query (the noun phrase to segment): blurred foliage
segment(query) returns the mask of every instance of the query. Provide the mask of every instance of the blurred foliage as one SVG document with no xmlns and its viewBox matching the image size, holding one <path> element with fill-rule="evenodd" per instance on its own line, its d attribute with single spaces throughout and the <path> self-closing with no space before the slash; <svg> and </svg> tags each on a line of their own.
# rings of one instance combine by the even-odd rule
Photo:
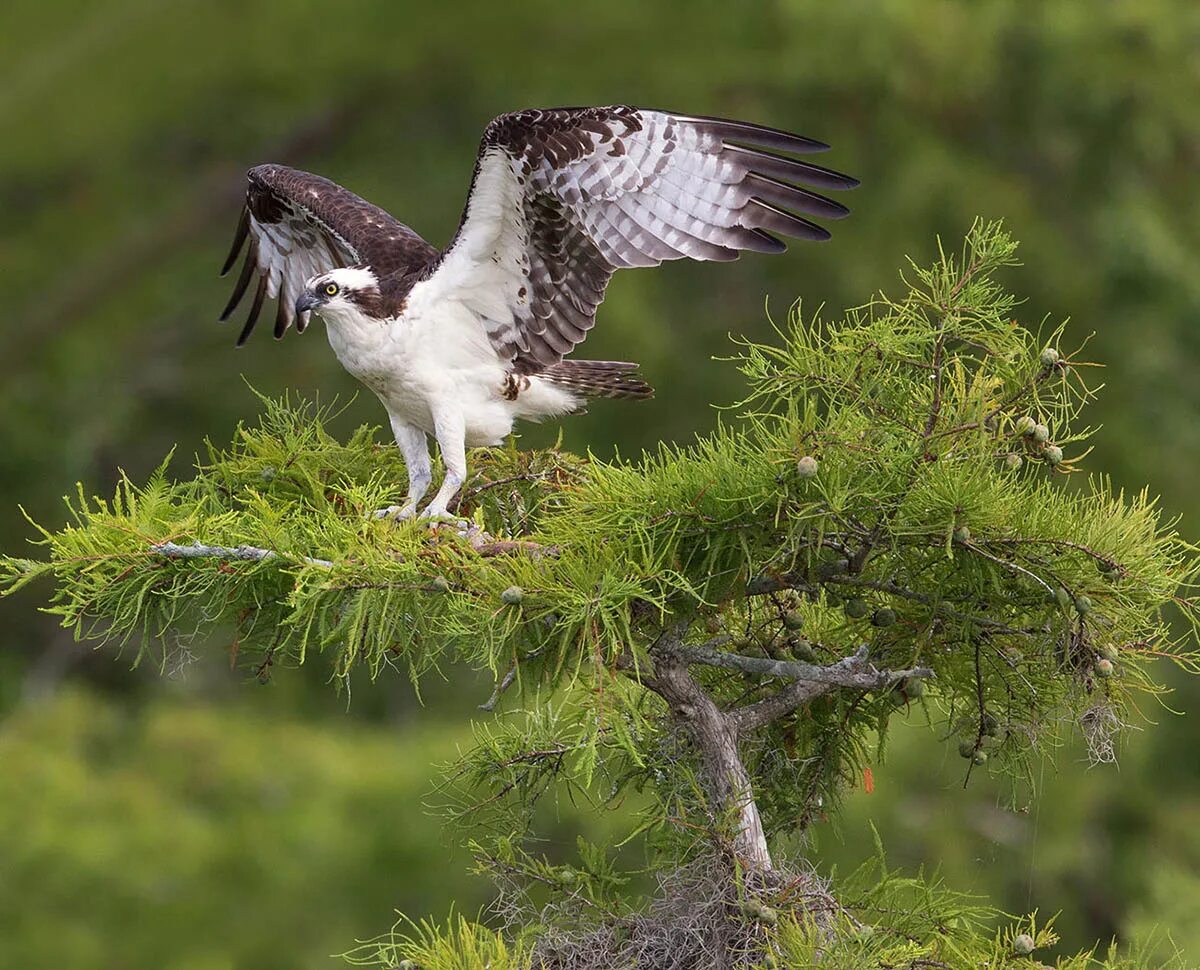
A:
<svg viewBox="0 0 1200 970">
<path fill-rule="evenodd" d="M 236 216 L 242 170 L 262 160 L 286 161 L 327 174 L 381 203 L 437 243 L 448 238 L 462 205 L 478 135 L 491 115 L 527 104 L 631 102 L 743 117 L 794 128 L 835 145 L 829 162 L 864 179 L 833 242 L 725 267 L 679 265 L 616 277 L 587 353 L 643 361 L 660 397 L 643 407 L 604 406 L 564 424 L 567 447 L 630 450 L 712 427 L 707 403 L 734 396 L 733 370 L 710 363 L 729 330 L 764 337 L 763 296 L 778 313 L 798 295 L 837 309 L 890 282 L 900 253 L 924 261 L 935 232 L 956 239 L 976 215 L 1003 216 L 1023 245 L 1022 289 L 1036 308 L 1072 314 L 1099 333 L 1089 352 L 1109 364 L 1120 389 L 1096 403 L 1095 466 L 1112 470 L 1117 486 L 1152 480 L 1194 538 L 1200 394 L 1200 277 L 1191 269 L 1200 231 L 1194 180 L 1200 158 L 1200 8 L 1186 0 L 1117 0 L 1091 5 L 1031 0 L 875 0 L 726 3 L 461 3 L 451 9 L 382 0 L 153 3 L 149 0 L 10 0 L 0 41 L 0 113 L 6 135 L 0 158 L 0 264 L 5 282 L 0 437 L 0 506 L 22 503 L 51 525 L 74 480 L 111 494 L 118 463 L 142 479 L 176 441 L 183 461 L 256 407 L 237 374 L 265 391 L 347 396 L 353 389 L 317 331 L 279 346 L 263 339 L 235 356 L 232 333 L 211 323 L 227 294 L 214 276 Z M 1103 911 L 997 877 L 995 901 L 1010 910 L 1067 907 L 1059 926 L 1075 944 L 1195 911 L 1200 867 L 1200 777 L 1191 722 L 1159 712 L 1157 730 L 1132 741 L 1120 774 L 1068 767 L 1038 816 L 1036 845 L 1016 845 L 1011 868 L 964 859 L 960 884 L 1012 868 L 1072 887 L 1093 887 L 1099 871 L 1109 898 Z M 71 647 L 49 622 L 33 623 L 39 591 L 0 603 L 0 713 L 70 677 L 105 692 L 115 711 L 154 701 L 156 681 Z M 312 691 L 297 677 L 276 679 L 272 714 L 321 711 L 328 731 L 344 706 L 326 698 L 319 671 Z M 878 815 L 933 782 L 925 755 L 909 760 L 893 738 L 898 779 L 866 799 Z M 355 691 L 349 714 L 363 730 L 411 710 L 412 698 L 380 685 Z M 904 861 L 959 856 L 963 830 L 934 816 Z M 392 897 L 415 877 L 432 899 L 455 866 L 389 874 Z M 206 677 L 193 703 L 212 705 L 216 720 L 242 684 Z M 431 683 L 424 695 L 434 708 L 469 708 L 477 699 Z M 53 895 L 35 883 L 21 886 L 21 913 L 36 920 Z M 18 515 L 0 516 L 0 546 L 11 550 L 31 532 Z M 338 430 L 382 420 L 373 401 L 360 397 Z M 110 933 L 129 935 L 142 914 L 131 904 L 109 913 Z M 158 966 L 152 944 L 128 955 L 127 966 Z M 67 745 L 45 742 L 42 759 L 72 763 Z M 154 786 L 155 770 L 129 768 L 132 786 Z M 229 878 L 225 892 L 247 907 L 258 903 Z M 532 429 L 524 443 L 549 441 L 554 429 Z M 1195 690 L 1168 702 L 1195 709 Z M 86 853 L 61 862 L 86 872 Z M 371 881 L 379 872 L 365 863 L 356 878 Z M 1077 791 L 1087 815 L 1067 810 Z M 201 943 L 221 929 L 194 927 Z M 311 954 L 296 945 L 287 967 Z M 50 956 L 23 966 L 62 966 Z"/>
<path fill-rule="evenodd" d="M 1180 761 L 1159 764 L 1155 735 L 1166 729 L 1172 717 L 1160 710 L 1155 717 L 1167 720 L 1122 738 L 1119 768 L 1087 769 L 1087 752 L 1078 738 L 1036 769 L 1038 798 L 1013 789 L 1007 779 L 977 776 L 964 788 L 962 763 L 953 751 L 930 746 L 923 712 L 913 710 L 906 730 L 894 725 L 889 737 L 886 762 L 874 769 L 870 793 L 861 786 L 842 802 L 840 815 L 815 830 L 811 850 L 829 865 L 857 866 L 875 828 L 889 850 L 889 862 L 903 871 L 934 864 L 948 886 L 967 887 L 993 901 L 1003 900 L 1010 913 L 1042 906 L 1058 912 L 1054 928 L 1069 941 L 1119 938 L 1165 964 L 1178 950 L 1189 956 L 1200 951 L 1193 913 L 1200 894 L 1200 846 L 1195 839 L 1196 803 L 1162 794 L 1153 784 L 1163 773 L 1176 778 Z"/>
<path fill-rule="evenodd" d="M 105 968 L 143 966 L 191 970 L 328 966 L 327 955 L 345 948 L 346 940 L 374 933 L 394 905 L 468 909 L 485 901 L 486 886 L 465 878 L 465 865 L 446 865 L 452 854 L 440 831 L 440 822 L 421 809 L 432 771 L 427 757 L 403 758 L 387 733 L 296 718 L 262 716 L 251 699 L 217 709 L 173 695 L 131 711 L 70 689 L 47 703 L 19 708 L 6 720 L 0 742 L 0 960 L 9 967 Z M 412 745 L 433 758 L 453 755 L 456 734 L 431 717 L 410 733 Z M 441 870 L 434 882 L 396 876 Z"/>
</svg>

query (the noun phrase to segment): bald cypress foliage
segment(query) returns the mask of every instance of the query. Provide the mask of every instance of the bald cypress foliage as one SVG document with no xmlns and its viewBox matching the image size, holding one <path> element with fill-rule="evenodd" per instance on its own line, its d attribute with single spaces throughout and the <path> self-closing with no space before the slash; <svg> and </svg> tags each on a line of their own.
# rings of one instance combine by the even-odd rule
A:
<svg viewBox="0 0 1200 970">
<path fill-rule="evenodd" d="M 437 799 L 500 889 L 494 914 L 439 926 L 405 924 L 346 955 L 351 963 L 430 968 L 635 966 L 1040 967 L 1054 929 L 1034 917 L 1013 921 L 924 875 L 892 872 L 883 856 L 861 872 L 830 879 L 806 853 L 804 833 L 882 758 L 890 726 L 902 718 L 929 723 L 929 745 L 961 758 L 963 781 L 992 772 L 1031 786 L 1035 767 L 1072 734 L 1083 734 L 1095 762 L 1113 761 L 1121 734 L 1158 695 L 1162 657 L 1194 670 L 1196 555 L 1148 493 L 1117 494 L 1088 462 L 1086 407 L 1100 385 L 1080 339 L 1061 325 L 1018 323 L 1018 303 L 997 277 L 1015 262 L 1015 245 L 999 225 L 976 225 L 961 250 L 904 272 L 899 296 L 882 296 L 832 322 L 792 312 L 772 345 L 740 344 L 734 358 L 748 389 L 708 436 L 629 461 L 499 448 L 479 454 L 455 524 L 377 522 L 368 513 L 390 501 L 402 472 L 396 452 L 364 428 L 342 443 L 324 430 L 329 412 L 297 401 L 264 399 L 262 416 L 177 479 L 167 464 L 145 485 L 126 481 L 110 499 L 75 496 L 66 528 L 40 531 L 45 558 L 3 560 L 7 588 L 47 578 L 53 611 L 74 631 L 165 666 L 173 634 L 199 631 L 263 680 L 304 662 L 328 663 L 335 683 L 362 666 L 374 676 L 421 676 L 456 663 L 491 671 L 497 687 Z M 631 899 L 615 846 L 581 845 L 571 865 L 553 863 L 538 850 L 535 806 L 562 796 L 620 813 L 658 886 L 648 899 Z M 1136 954 L 1062 956 L 1063 968 L 1146 966 Z"/>
</svg>

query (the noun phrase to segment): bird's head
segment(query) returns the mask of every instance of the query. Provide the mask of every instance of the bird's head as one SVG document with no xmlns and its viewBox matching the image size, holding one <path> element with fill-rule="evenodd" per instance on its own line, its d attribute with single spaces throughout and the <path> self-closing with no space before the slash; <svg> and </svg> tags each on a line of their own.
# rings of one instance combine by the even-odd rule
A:
<svg viewBox="0 0 1200 970">
<path fill-rule="evenodd" d="M 362 266 L 336 269 L 310 278 L 295 303 L 297 315 L 306 311 L 316 312 L 328 321 L 352 313 L 369 313 L 380 297 L 378 281 L 374 273 Z"/>
</svg>

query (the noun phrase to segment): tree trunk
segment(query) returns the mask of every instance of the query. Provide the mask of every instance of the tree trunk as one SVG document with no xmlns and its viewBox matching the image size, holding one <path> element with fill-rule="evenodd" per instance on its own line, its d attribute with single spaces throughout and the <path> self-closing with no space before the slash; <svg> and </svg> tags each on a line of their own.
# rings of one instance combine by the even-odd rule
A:
<svg viewBox="0 0 1200 970">
<path fill-rule="evenodd" d="M 733 847 L 736 856 L 748 868 L 764 872 L 772 869 L 772 862 L 750 779 L 740 756 L 736 722 L 722 712 L 690 675 L 685 661 L 668 653 L 655 656 L 654 688 L 668 704 L 674 718 L 685 726 L 700 753 L 706 782 L 717 811 L 733 811 L 736 825 Z"/>
</svg>

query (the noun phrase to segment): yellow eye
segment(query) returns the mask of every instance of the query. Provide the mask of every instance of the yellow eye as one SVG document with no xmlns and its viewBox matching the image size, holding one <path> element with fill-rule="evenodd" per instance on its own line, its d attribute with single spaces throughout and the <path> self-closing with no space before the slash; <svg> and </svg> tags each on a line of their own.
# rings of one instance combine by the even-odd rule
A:
<svg viewBox="0 0 1200 970">
<path fill-rule="evenodd" d="M 324 288 L 325 293 L 330 296 L 335 296 L 338 292 L 338 287 L 335 283 L 330 283 L 326 284 Z"/>
</svg>

